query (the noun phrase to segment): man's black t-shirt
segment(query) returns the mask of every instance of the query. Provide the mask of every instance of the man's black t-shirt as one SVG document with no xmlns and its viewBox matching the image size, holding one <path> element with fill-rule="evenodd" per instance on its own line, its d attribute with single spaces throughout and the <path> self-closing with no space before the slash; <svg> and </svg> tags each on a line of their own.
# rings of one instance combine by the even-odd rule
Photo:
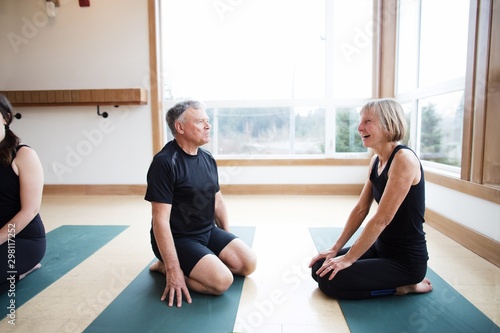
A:
<svg viewBox="0 0 500 333">
<path fill-rule="evenodd" d="M 197 155 L 190 155 L 184 152 L 174 139 L 166 144 L 163 148 L 153 159 L 147 175 L 147 188 L 145 200 L 152 202 L 166 203 L 172 205 L 170 220 L 171 231 L 174 237 L 204 233 L 214 227 L 215 195 L 219 190 L 218 175 L 216 162 L 212 155 L 206 150 L 199 148 Z"/>
</svg>

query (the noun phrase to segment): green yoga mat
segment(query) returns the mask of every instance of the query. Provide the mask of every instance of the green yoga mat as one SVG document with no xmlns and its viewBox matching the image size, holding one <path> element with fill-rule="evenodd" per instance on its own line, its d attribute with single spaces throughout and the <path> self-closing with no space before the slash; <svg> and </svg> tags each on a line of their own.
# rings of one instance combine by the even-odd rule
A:
<svg viewBox="0 0 500 333">
<path fill-rule="evenodd" d="M 15 301 L 16 307 L 19 307 L 42 291 L 82 262 L 128 227 L 129 226 L 116 226 L 64 225 L 47 233 L 46 238 L 47 245 L 45 255 L 41 262 L 42 266 L 40 269 L 30 274 L 16 284 L 15 297 Z M 0 307 L 5 310 L 11 299 L 7 292 L 0 296 Z"/>
<path fill-rule="evenodd" d="M 88 333 L 113 332 L 139 332 L 143 333 L 150 332 L 169 332 L 182 333 L 186 332 L 221 333 L 232 332 L 239 304 L 244 281 L 243 277 L 236 276 L 232 285 L 223 295 L 213 296 L 190 292 L 192 299 L 191 305 L 184 302 L 181 308 L 174 307 L 168 307 L 167 302 L 161 302 L 160 297 L 165 287 L 165 278 L 161 274 L 149 272 L 149 264 L 130 284 L 87 328 L 84 332 Z M 232 232 L 250 246 L 252 246 L 255 227 L 233 227 Z"/>
<path fill-rule="evenodd" d="M 392 296 L 363 300 L 339 300 L 340 306 L 352 333 L 400 332 L 451 333 L 489 333 L 500 332 L 499 327 L 439 276 L 429 268 L 427 274 L 433 285 L 433 291 L 425 294 L 412 294 L 400 297 Z M 342 231 L 342 228 L 310 228 L 309 230 L 318 251 L 324 250 L 332 246 Z M 358 237 L 356 233 L 351 239 L 354 240 Z"/>
</svg>

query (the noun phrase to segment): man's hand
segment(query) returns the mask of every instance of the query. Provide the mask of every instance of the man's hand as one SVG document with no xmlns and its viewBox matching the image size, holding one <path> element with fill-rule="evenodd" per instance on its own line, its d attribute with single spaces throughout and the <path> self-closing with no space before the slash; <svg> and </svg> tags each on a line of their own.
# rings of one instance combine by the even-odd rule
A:
<svg viewBox="0 0 500 333">
<path fill-rule="evenodd" d="M 163 301 L 168 297 L 168 306 L 173 306 L 174 302 L 175 298 L 177 307 L 181 307 L 183 294 L 188 304 L 192 304 L 192 300 L 188 289 L 186 285 L 184 275 L 182 270 L 175 270 L 171 272 L 167 272 L 166 277 L 166 286 L 162 295 L 161 300 Z"/>
</svg>

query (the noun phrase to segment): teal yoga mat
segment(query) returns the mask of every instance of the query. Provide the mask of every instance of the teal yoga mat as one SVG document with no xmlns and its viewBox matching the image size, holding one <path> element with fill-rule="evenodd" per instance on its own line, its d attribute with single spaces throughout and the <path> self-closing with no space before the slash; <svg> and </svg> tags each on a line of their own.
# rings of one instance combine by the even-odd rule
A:
<svg viewBox="0 0 500 333">
<path fill-rule="evenodd" d="M 129 226 L 114 225 L 100 226 L 82 225 L 63 225 L 47 233 L 46 238 L 47 246 L 45 255 L 41 262 L 42 267 L 36 271 L 30 274 L 16 284 L 15 297 L 15 303 L 18 308 L 71 270 L 127 228 Z M 0 296 L 0 305 L 2 309 L 6 308 L 12 298 L 9 297 L 9 293 L 5 293 Z"/>
<path fill-rule="evenodd" d="M 125 289 L 86 329 L 84 333 L 117 332 L 138 332 L 145 333 L 162 332 L 189 333 L 193 332 L 214 333 L 227 333 L 233 330 L 243 285 L 244 278 L 236 276 L 232 285 L 223 295 L 217 296 L 205 295 L 191 292 L 192 304 L 183 303 L 182 308 L 168 307 L 167 302 L 161 302 L 160 297 L 165 286 L 165 278 L 161 274 L 149 272 L 149 264 Z M 252 246 L 255 227 L 233 227 L 232 232 L 249 245 Z"/>
<path fill-rule="evenodd" d="M 400 297 L 392 296 L 363 300 L 339 300 L 340 306 L 352 333 L 400 332 L 451 333 L 498 333 L 500 330 L 498 326 L 433 271 L 429 268 L 427 274 L 433 285 L 433 291 L 425 294 L 413 294 Z M 324 250 L 332 246 L 342 231 L 342 228 L 310 228 L 309 230 L 318 251 Z M 351 239 L 355 240 L 357 235 Z"/>
</svg>

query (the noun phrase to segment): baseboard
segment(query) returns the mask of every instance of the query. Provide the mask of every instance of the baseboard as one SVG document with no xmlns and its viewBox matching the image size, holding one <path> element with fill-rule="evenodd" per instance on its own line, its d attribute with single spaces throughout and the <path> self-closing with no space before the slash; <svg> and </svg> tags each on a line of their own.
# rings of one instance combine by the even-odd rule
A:
<svg viewBox="0 0 500 333">
<path fill-rule="evenodd" d="M 43 193 L 51 195 L 144 195 L 146 191 L 146 185 L 48 185 L 44 185 L 44 189 Z"/>
<path fill-rule="evenodd" d="M 302 184 L 304 185 L 296 184 L 257 184 L 253 185 L 247 184 L 242 185 L 221 185 L 221 190 L 223 194 L 230 195 L 359 195 L 363 187 L 363 184 Z"/>
<path fill-rule="evenodd" d="M 360 195 L 363 185 L 361 184 L 333 184 L 329 185 L 317 184 L 293 185 L 285 184 L 287 185 L 221 185 L 221 190 L 223 194 L 232 195 L 262 195 L 266 194 L 273 195 Z M 146 190 L 146 185 L 44 185 L 44 194 L 59 195 L 144 195 Z"/>
<path fill-rule="evenodd" d="M 500 267 L 500 254 L 499 256 L 500 243 L 465 226 L 451 220 L 427 208 L 425 216 L 427 224 L 460 244 L 483 258 L 489 261 L 498 267 Z"/>
</svg>

